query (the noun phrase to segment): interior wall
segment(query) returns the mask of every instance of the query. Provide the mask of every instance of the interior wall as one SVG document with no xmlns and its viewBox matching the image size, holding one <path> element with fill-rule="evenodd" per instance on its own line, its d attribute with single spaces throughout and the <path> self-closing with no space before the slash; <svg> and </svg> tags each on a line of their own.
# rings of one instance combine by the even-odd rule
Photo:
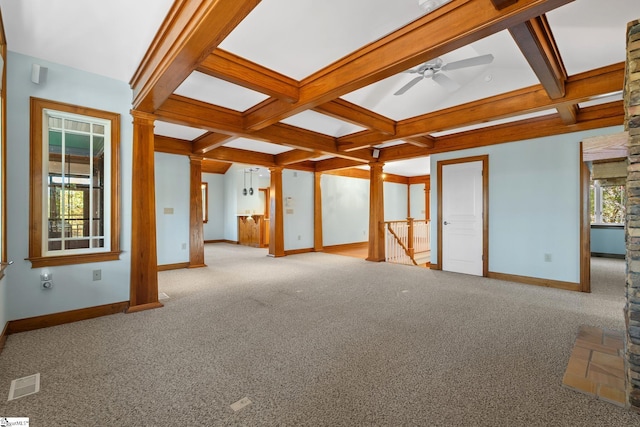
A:
<svg viewBox="0 0 640 427">
<path fill-rule="evenodd" d="M 219 240 L 224 240 L 224 205 L 225 201 L 224 194 L 224 175 L 220 174 L 202 173 L 202 181 L 208 183 L 208 222 L 203 225 L 204 241 Z"/>
<path fill-rule="evenodd" d="M 363 242 L 368 241 L 369 203 L 369 180 L 327 174 L 323 174 L 321 178 L 323 228 L 323 246 L 329 246 L 343 244 Z"/>
<path fill-rule="evenodd" d="M 383 188 L 384 194 L 384 217 L 385 221 L 403 221 L 407 219 L 408 215 L 407 209 L 408 207 L 408 187 L 406 184 L 402 184 L 390 182 L 384 182 Z"/>
<path fill-rule="evenodd" d="M 431 232 L 434 249 L 437 241 L 437 161 L 489 154 L 489 270 L 493 272 L 577 283 L 580 281 L 580 206 L 579 157 L 580 141 L 587 137 L 622 132 L 621 126 L 554 136 L 434 155 L 431 158 Z M 438 264 L 438 253 L 433 249 L 431 257 L 431 264 Z M 551 262 L 545 262 L 545 254 L 551 254 Z"/>
<path fill-rule="evenodd" d="M 229 241 L 236 242 L 238 241 L 237 219 L 237 207 L 239 194 L 237 181 L 238 177 L 242 178 L 242 173 L 238 171 L 243 169 L 243 166 L 233 164 L 227 171 L 224 176 L 224 223 L 224 239 Z"/>
<path fill-rule="evenodd" d="M 612 255 L 626 255 L 626 248 L 624 227 L 608 227 L 604 228 L 596 227 L 591 227 L 591 237 L 590 241 L 592 253 Z"/>
<path fill-rule="evenodd" d="M 283 201 L 285 214 L 284 215 L 284 250 L 306 249 L 313 248 L 314 244 L 314 174 L 310 172 L 298 171 L 285 169 L 283 172 Z"/>
<path fill-rule="evenodd" d="M 425 186 L 424 182 L 419 184 L 412 184 L 409 191 L 410 197 L 410 216 L 415 219 L 419 220 L 423 220 L 426 218 L 425 205 Z"/>
<path fill-rule="evenodd" d="M 7 62 L 7 196 L 7 219 L 8 259 L 14 261 L 14 265 L 6 270 L 4 303 L 7 307 L 6 321 L 129 300 L 131 227 L 132 143 L 132 118 L 129 113 L 131 106 L 132 92 L 126 83 L 9 51 Z M 30 96 L 115 112 L 121 114 L 121 251 L 120 260 L 116 261 L 32 269 L 29 261 L 25 260 L 28 256 L 29 214 L 29 169 L 30 111 Z M 31 82 L 31 68 L 34 63 L 48 68 L 47 79 L 39 85 Z M 45 272 L 52 273 L 54 286 L 51 290 L 41 289 L 40 274 Z M 101 281 L 93 281 L 92 271 L 100 268 L 102 277 Z"/>
<path fill-rule="evenodd" d="M 189 261 L 190 207 L 190 162 L 187 156 L 159 153 L 155 153 L 155 176 L 157 261 L 158 265 L 177 264 Z"/>
</svg>

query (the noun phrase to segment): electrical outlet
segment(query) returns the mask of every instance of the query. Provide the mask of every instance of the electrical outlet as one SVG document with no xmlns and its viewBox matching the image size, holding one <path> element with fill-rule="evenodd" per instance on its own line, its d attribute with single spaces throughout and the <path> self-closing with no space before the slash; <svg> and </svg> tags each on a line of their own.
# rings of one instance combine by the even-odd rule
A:
<svg viewBox="0 0 640 427">
<path fill-rule="evenodd" d="M 544 256 L 544 261 L 547 262 L 552 262 L 552 254 L 548 253 L 545 253 Z"/>
<path fill-rule="evenodd" d="M 53 277 L 52 273 L 42 273 L 40 276 L 41 282 L 41 286 L 42 288 L 47 290 L 52 289 L 53 285 L 53 280 L 52 282 Z"/>
<path fill-rule="evenodd" d="M 93 281 L 100 281 L 101 279 L 101 270 L 99 269 L 95 270 L 93 270 Z"/>
<path fill-rule="evenodd" d="M 186 243 L 182 243 L 181 248 L 182 250 L 186 250 Z"/>
<path fill-rule="evenodd" d="M 301 235 L 298 235 L 297 238 L 298 241 L 302 240 L 301 239 Z"/>
</svg>

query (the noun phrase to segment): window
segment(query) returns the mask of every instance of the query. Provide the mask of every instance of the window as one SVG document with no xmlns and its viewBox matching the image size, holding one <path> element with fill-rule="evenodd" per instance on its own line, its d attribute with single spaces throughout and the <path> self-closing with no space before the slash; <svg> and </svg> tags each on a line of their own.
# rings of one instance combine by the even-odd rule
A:
<svg viewBox="0 0 640 427">
<path fill-rule="evenodd" d="M 113 260 L 119 259 L 119 114 L 31 98 L 31 228 L 29 258 L 33 267 L 38 267 Z"/>
<path fill-rule="evenodd" d="M 597 180 L 592 182 L 590 189 L 590 194 L 591 224 L 600 224 L 623 225 L 625 220 L 625 203 L 626 193 L 625 185 L 605 185 L 601 182 Z"/>
<path fill-rule="evenodd" d="M 201 184 L 202 198 L 202 207 L 203 223 L 207 223 L 208 221 L 208 183 L 206 182 L 202 182 Z"/>
</svg>

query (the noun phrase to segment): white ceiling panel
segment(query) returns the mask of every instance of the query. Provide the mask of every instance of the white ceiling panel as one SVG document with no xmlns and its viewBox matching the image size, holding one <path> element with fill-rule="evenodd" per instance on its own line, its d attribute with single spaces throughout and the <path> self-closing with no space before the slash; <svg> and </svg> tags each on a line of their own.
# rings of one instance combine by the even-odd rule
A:
<svg viewBox="0 0 640 427">
<path fill-rule="evenodd" d="M 308 110 L 288 118 L 282 121 L 283 123 L 320 133 L 334 137 L 339 137 L 364 130 L 366 129 L 364 128 L 314 111 Z"/>
<path fill-rule="evenodd" d="M 234 148 L 253 151 L 268 154 L 275 155 L 292 150 L 292 148 L 276 144 L 254 140 L 246 138 L 237 138 L 223 145 L 226 147 Z"/>
<path fill-rule="evenodd" d="M 546 14 L 568 73 L 572 75 L 608 65 L 625 61 L 626 57 L 626 29 L 629 22 L 640 18 L 640 0 L 616 0 L 612 1 L 594 0 L 581 0 L 572 2 Z"/>
<path fill-rule="evenodd" d="M 348 101 L 398 121 L 446 108 L 489 97 L 539 83 L 535 75 L 531 70 L 522 54 L 508 32 L 504 31 L 451 52 L 440 57 L 445 64 L 482 55 L 490 54 L 494 56 L 493 63 L 486 65 L 480 65 L 457 70 L 440 71 L 460 86 L 457 90 L 447 89 L 430 78 L 425 78 L 403 94 L 397 96 L 393 94 L 414 78 L 417 74 L 401 73 L 347 94 L 342 97 Z"/>
<path fill-rule="evenodd" d="M 420 17 L 424 12 L 418 5 L 417 0 L 278 0 L 261 1 L 246 19 L 221 43 L 220 47 L 242 57 L 295 79 L 300 80 L 356 50 L 382 37 Z"/>
<path fill-rule="evenodd" d="M 623 92 L 616 92 L 611 94 L 605 95 L 591 99 L 590 101 L 579 103 L 579 108 L 587 108 L 587 107 L 599 105 L 612 102 L 619 101 L 623 99 Z"/>
<path fill-rule="evenodd" d="M 111 0 L 107 2 L 96 0 L 67 0 L 61 1 L 41 0 L 18 1 L 14 0 L 0 0 L 9 50 L 75 68 L 127 82 L 131 79 L 171 6 L 174 0 Z"/>
<path fill-rule="evenodd" d="M 233 110 L 243 112 L 268 98 L 267 95 L 207 75 L 199 72 L 193 72 L 175 91 L 176 94 Z"/>
<path fill-rule="evenodd" d="M 154 134 L 191 141 L 199 137 L 208 131 L 200 129 L 159 121 L 154 122 Z"/>
<path fill-rule="evenodd" d="M 405 160 L 388 162 L 384 164 L 383 171 L 386 173 L 410 177 L 428 175 L 430 174 L 430 157 L 424 157 L 414 158 Z"/>
</svg>

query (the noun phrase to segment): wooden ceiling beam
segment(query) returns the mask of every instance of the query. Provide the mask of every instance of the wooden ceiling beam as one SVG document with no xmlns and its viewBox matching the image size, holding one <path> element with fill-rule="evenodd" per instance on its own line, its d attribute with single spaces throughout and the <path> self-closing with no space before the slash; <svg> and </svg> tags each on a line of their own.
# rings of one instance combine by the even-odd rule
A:
<svg viewBox="0 0 640 427">
<path fill-rule="evenodd" d="M 318 106 L 314 108 L 315 111 L 371 130 L 375 130 L 383 133 L 393 135 L 395 132 L 395 121 L 369 110 L 340 98 Z"/>
<path fill-rule="evenodd" d="M 362 165 L 362 163 L 355 161 L 342 158 L 332 158 L 315 162 L 316 164 L 315 168 L 316 172 L 326 172 L 336 170 L 351 168 Z"/>
<path fill-rule="evenodd" d="M 245 119 L 245 126 L 252 130 L 258 130 L 278 122 L 290 116 L 330 101 L 343 95 L 400 72 L 522 22 L 526 21 L 572 1 L 573 0 L 521 0 L 516 4 L 500 11 L 496 10 L 491 0 L 456 0 L 431 13 L 424 16 L 395 32 L 367 46 L 321 70 L 301 82 L 300 99 L 292 104 L 279 100 L 265 104 L 261 108 L 253 110 Z"/>
<path fill-rule="evenodd" d="M 561 57 L 549 24 L 545 15 L 541 15 L 528 21 L 517 24 L 509 28 L 509 32 L 523 54 L 542 85 L 551 99 L 555 99 L 562 98 L 565 94 L 565 82 L 567 78 L 567 74 Z"/>
<path fill-rule="evenodd" d="M 182 82 L 197 68 L 201 61 L 207 57 L 255 7 L 261 0 L 175 0 L 172 6 L 134 75 L 130 83 L 133 93 L 133 109 L 153 114 L 169 97 Z"/>
<path fill-rule="evenodd" d="M 624 110 L 622 100 L 602 105 L 581 109 L 578 115 L 578 121 L 575 125 L 569 126 L 565 125 L 558 114 L 554 114 L 460 133 L 437 138 L 436 146 L 428 151 L 432 154 L 480 147 L 520 140 L 530 139 L 619 125 L 624 123 Z M 402 160 L 427 155 L 419 147 L 409 146 L 397 146 L 381 150 L 379 161 L 387 162 L 397 160 Z"/>
<path fill-rule="evenodd" d="M 190 141 L 158 135 L 154 135 L 154 152 L 160 152 L 170 154 L 184 155 L 188 156 L 194 154 L 192 151 L 192 145 Z"/>
<path fill-rule="evenodd" d="M 299 150 L 293 150 L 286 152 L 282 153 L 275 156 L 275 161 L 277 165 L 285 166 L 306 161 L 317 157 L 321 156 L 321 153 L 313 151 Z"/>
<path fill-rule="evenodd" d="M 424 148 L 434 148 L 436 139 L 430 136 L 418 136 L 416 137 L 406 138 L 405 141 L 408 144 L 413 145 Z"/>
<path fill-rule="evenodd" d="M 492 2 L 497 10 L 501 10 L 516 3 L 517 3 L 518 0 L 492 0 Z"/>
<path fill-rule="evenodd" d="M 578 105 L 574 104 L 567 105 L 562 105 L 557 107 L 558 113 L 562 120 L 565 125 L 572 125 L 577 123 L 578 119 L 579 109 Z"/>
<path fill-rule="evenodd" d="M 203 159 L 202 164 L 202 172 L 205 173 L 221 174 L 225 174 L 231 166 L 231 163 L 217 161 L 209 159 Z"/>
<path fill-rule="evenodd" d="M 194 153 L 201 154 L 206 153 L 211 150 L 219 147 L 233 140 L 237 137 L 211 132 L 205 134 L 192 141 L 193 147 L 192 149 Z"/>
<path fill-rule="evenodd" d="M 299 89 L 297 81 L 267 68 L 259 65 L 233 54 L 220 49 L 215 49 L 200 65 L 196 70 L 200 72 L 253 90 L 287 102 L 294 102 L 298 100 L 299 96 Z"/>
<path fill-rule="evenodd" d="M 157 110 L 155 115 L 161 120 L 176 124 L 204 129 L 212 132 L 233 135 L 245 134 L 243 127 L 243 116 L 239 112 L 177 95 L 171 95 L 165 102 L 160 109 Z"/>
<path fill-rule="evenodd" d="M 205 158 L 226 162 L 237 163 L 269 167 L 277 166 L 276 164 L 274 155 L 228 147 L 219 147 L 204 154 Z"/>
</svg>

